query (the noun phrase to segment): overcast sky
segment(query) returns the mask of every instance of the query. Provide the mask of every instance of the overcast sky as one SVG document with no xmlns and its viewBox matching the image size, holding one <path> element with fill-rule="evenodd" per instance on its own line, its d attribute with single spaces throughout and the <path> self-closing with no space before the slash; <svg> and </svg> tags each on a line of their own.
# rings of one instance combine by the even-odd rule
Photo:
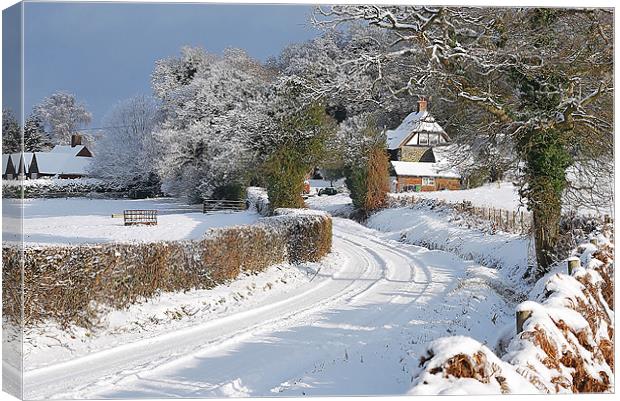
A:
<svg viewBox="0 0 620 401">
<path fill-rule="evenodd" d="M 261 60 L 277 55 L 287 44 L 306 40 L 318 34 L 307 22 L 312 7 L 300 5 L 137 4 L 108 3 L 90 4 L 52 3 L 26 3 L 24 20 L 25 56 L 25 113 L 29 114 L 33 105 L 56 90 L 65 90 L 73 93 L 86 104 L 93 115 L 93 127 L 100 126 L 102 118 L 117 101 L 139 94 L 150 94 L 150 76 L 156 59 L 177 55 L 183 45 L 201 46 L 211 52 L 219 52 L 228 47 L 244 48 L 251 55 Z"/>
</svg>

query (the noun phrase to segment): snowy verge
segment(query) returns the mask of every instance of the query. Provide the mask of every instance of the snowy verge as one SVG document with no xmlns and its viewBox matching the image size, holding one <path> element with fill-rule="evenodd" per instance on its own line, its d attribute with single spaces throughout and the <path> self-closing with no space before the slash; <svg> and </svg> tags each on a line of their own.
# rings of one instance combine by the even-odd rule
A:
<svg viewBox="0 0 620 401">
<path fill-rule="evenodd" d="M 452 252 L 463 258 L 473 260 L 488 267 L 497 268 L 501 276 L 501 283 L 509 283 L 513 290 L 524 293 L 529 288 L 522 278 L 527 274 L 531 243 L 528 237 L 501 232 L 492 233 L 485 225 L 481 226 L 471 222 L 449 207 L 442 207 L 432 202 L 421 202 L 410 207 L 386 209 L 371 216 L 367 221 L 367 226 L 387 233 L 391 239 L 429 248 Z"/>
<path fill-rule="evenodd" d="M 195 289 L 187 291 L 161 292 L 153 297 L 119 309 L 102 306 L 100 310 L 100 323 L 97 327 L 87 328 L 73 325 L 65 329 L 53 321 L 48 321 L 26 328 L 23 339 L 24 365 L 28 371 L 70 360 L 108 349 L 210 322 L 280 300 L 285 299 L 308 288 L 313 288 L 342 263 L 341 257 L 337 254 L 332 254 L 320 263 L 284 264 L 273 265 L 258 273 L 243 272 L 236 280 L 218 285 L 210 289 Z"/>
<path fill-rule="evenodd" d="M 517 311 L 525 314 L 523 332 L 517 334 L 513 331 L 502 340 L 507 346 L 501 353 L 501 359 L 485 346 L 468 337 L 452 337 L 435 340 L 427 346 L 426 355 L 420 360 L 419 369 L 413 376 L 414 384 L 410 394 L 471 394 L 494 393 L 559 393 L 614 392 L 614 366 L 613 255 L 613 245 L 609 240 L 612 229 L 608 226 L 601 229 L 597 236 L 600 246 L 582 242 L 572 253 L 583 264 L 569 274 L 563 273 L 567 268 L 566 262 L 557 264 L 552 271 L 537 282 L 530 295 L 530 301 L 523 302 L 517 307 Z"/>
</svg>

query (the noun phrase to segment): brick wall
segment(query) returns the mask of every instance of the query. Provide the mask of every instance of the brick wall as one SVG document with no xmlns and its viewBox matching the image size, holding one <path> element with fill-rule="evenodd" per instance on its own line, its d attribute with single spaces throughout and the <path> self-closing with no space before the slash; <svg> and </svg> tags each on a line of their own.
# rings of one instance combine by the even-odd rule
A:
<svg viewBox="0 0 620 401">
<path fill-rule="evenodd" d="M 460 179 L 456 178 L 435 178 L 435 185 L 433 186 L 423 185 L 420 191 L 432 191 L 444 189 L 457 190 L 461 189 Z M 396 189 L 398 193 L 406 186 L 418 185 L 422 185 L 422 181 L 422 177 L 412 177 L 399 176 L 397 179 L 397 187 Z"/>
</svg>

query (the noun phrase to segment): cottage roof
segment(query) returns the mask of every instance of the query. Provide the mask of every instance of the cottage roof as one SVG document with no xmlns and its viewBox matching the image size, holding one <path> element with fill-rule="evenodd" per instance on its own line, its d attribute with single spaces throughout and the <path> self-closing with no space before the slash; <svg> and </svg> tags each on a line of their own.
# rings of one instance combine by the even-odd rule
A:
<svg viewBox="0 0 620 401">
<path fill-rule="evenodd" d="M 62 153 L 71 154 L 72 156 L 76 156 L 85 146 L 80 145 L 73 147 L 66 145 L 56 145 L 48 152 L 51 153 Z"/>
<path fill-rule="evenodd" d="M 44 153 L 37 153 L 36 157 L 38 172 L 42 174 L 62 174 L 83 175 L 87 175 L 87 167 L 90 162 L 90 158 L 77 157 L 70 153 L 56 152 L 58 153 L 46 152 Z"/>
<path fill-rule="evenodd" d="M 461 176 L 452 168 L 443 163 L 413 162 L 392 161 L 391 163 L 397 176 L 433 177 L 450 178 L 461 178 Z"/>
<path fill-rule="evenodd" d="M 21 157 L 23 157 L 24 161 L 24 172 L 28 174 L 30 164 L 32 160 L 34 152 L 25 152 L 23 153 L 14 153 L 10 155 L 13 164 L 16 171 L 17 173 L 18 171 Z"/>
<path fill-rule="evenodd" d="M 432 115 L 427 111 L 426 110 L 419 112 L 413 112 L 409 114 L 397 128 L 386 132 L 388 149 L 397 149 L 413 134 L 419 132 L 437 132 L 447 136 L 447 135 L 441 126 L 437 123 Z"/>
<path fill-rule="evenodd" d="M 2 174 L 5 174 L 7 170 L 9 159 L 10 161 L 10 156 L 7 154 L 3 154 L 2 157 Z"/>
</svg>

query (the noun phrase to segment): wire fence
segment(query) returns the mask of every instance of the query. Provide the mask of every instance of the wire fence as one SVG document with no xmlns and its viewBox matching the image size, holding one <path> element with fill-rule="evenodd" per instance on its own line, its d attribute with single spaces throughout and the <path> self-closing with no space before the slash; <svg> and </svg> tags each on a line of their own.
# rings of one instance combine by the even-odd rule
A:
<svg viewBox="0 0 620 401">
<path fill-rule="evenodd" d="M 421 203 L 422 202 L 430 202 L 434 205 L 449 207 L 461 213 L 472 217 L 480 221 L 485 221 L 491 223 L 493 229 L 508 232 L 522 234 L 530 233 L 533 225 L 532 214 L 525 210 L 511 210 L 499 208 L 474 206 L 471 201 L 464 201 L 456 203 L 452 203 L 441 200 L 421 198 L 413 195 L 407 196 L 390 197 L 388 200 L 388 207 L 403 207 Z"/>
</svg>

